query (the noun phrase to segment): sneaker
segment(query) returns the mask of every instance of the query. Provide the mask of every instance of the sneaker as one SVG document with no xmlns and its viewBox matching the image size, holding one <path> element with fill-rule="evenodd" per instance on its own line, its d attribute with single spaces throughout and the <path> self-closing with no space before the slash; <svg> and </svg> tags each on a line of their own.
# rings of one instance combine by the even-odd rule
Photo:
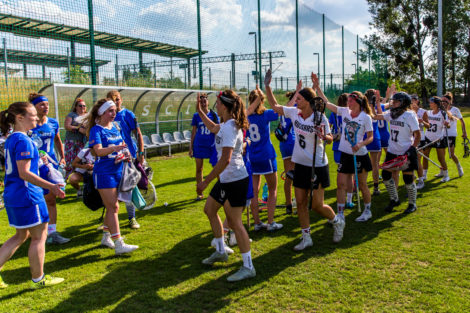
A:
<svg viewBox="0 0 470 313">
<path fill-rule="evenodd" d="M 254 227 L 254 231 L 259 231 L 265 229 L 269 228 L 268 227 L 268 225 L 262 222 L 258 223 L 260 224 L 255 224 Z"/>
<path fill-rule="evenodd" d="M 339 217 L 336 222 L 333 223 L 334 232 L 333 237 L 333 242 L 336 243 L 340 242 L 342 239 L 345 226 L 345 222 L 344 218 L 340 215 L 337 216 Z"/>
<path fill-rule="evenodd" d="M 274 231 L 279 230 L 283 228 L 283 225 L 275 222 L 274 220 L 272 223 L 267 225 L 267 231 L 273 232 Z"/>
<path fill-rule="evenodd" d="M 301 251 L 309 247 L 313 246 L 313 242 L 311 237 L 310 234 L 302 234 L 302 238 L 300 243 L 296 245 L 293 249 L 296 251 Z"/>
<path fill-rule="evenodd" d="M 195 201 L 199 201 L 204 199 L 204 195 L 198 195 L 195 200 Z"/>
<path fill-rule="evenodd" d="M 102 231 L 104 228 L 104 224 L 101 224 L 101 225 L 97 227 L 98 232 L 99 231 Z"/>
<path fill-rule="evenodd" d="M 232 282 L 234 282 L 250 278 L 252 278 L 256 276 L 256 272 L 254 268 L 252 269 L 250 269 L 244 266 L 242 266 L 237 272 L 231 275 L 227 278 L 227 281 Z"/>
<path fill-rule="evenodd" d="M 442 183 L 444 183 L 450 181 L 450 177 L 447 175 L 448 176 L 443 176 L 443 178 L 439 181 Z"/>
<path fill-rule="evenodd" d="M 217 251 L 215 251 L 215 252 L 211 254 L 211 256 L 203 260 L 202 263 L 206 265 L 212 265 L 216 262 L 226 262 L 228 259 L 228 254 L 226 253 L 220 253 Z"/>
<path fill-rule="evenodd" d="M 292 204 L 290 205 L 286 205 L 286 213 L 287 215 L 291 215 L 292 213 Z"/>
<path fill-rule="evenodd" d="M 458 172 L 460 178 L 461 177 L 465 174 L 464 173 L 462 166 L 458 166 L 457 170 L 458 168 Z"/>
<path fill-rule="evenodd" d="M 372 214 L 370 209 L 365 209 L 361 215 L 357 218 L 354 220 L 357 222 L 365 222 L 372 218 Z"/>
<path fill-rule="evenodd" d="M 381 192 L 380 189 L 376 188 L 375 187 L 372 195 L 377 196 L 375 195 L 380 195 Z"/>
<path fill-rule="evenodd" d="M 416 185 L 416 189 L 419 190 L 425 187 L 423 186 L 425 185 L 423 180 L 418 180 L 418 183 Z"/>
<path fill-rule="evenodd" d="M 105 234 L 104 232 L 101 241 L 101 245 L 105 246 L 109 248 L 115 249 L 115 245 L 111 237 L 110 233 L 106 232 Z"/>
<path fill-rule="evenodd" d="M 230 230 L 228 234 L 228 244 L 229 246 L 233 246 L 237 245 L 237 240 L 235 234 L 233 230 Z"/>
<path fill-rule="evenodd" d="M 140 228 L 140 224 L 137 221 L 135 217 L 129 220 L 129 225 L 131 229 L 138 229 Z"/>
<path fill-rule="evenodd" d="M 2 277 L 0 275 L 0 289 L 4 289 L 8 287 L 8 286 L 9 285 L 4 282 Z"/>
<path fill-rule="evenodd" d="M 444 174 L 441 170 L 441 172 L 433 176 L 437 178 L 444 177 Z"/>
<path fill-rule="evenodd" d="M 393 212 L 393 208 L 400 205 L 401 201 L 399 199 L 398 201 L 390 200 L 389 204 L 384 209 L 385 211 L 389 213 Z"/>
<path fill-rule="evenodd" d="M 129 253 L 139 248 L 138 247 L 137 245 L 129 245 L 125 243 L 124 242 L 122 238 L 120 238 L 114 242 L 115 246 L 115 254 L 118 255 Z"/>
<path fill-rule="evenodd" d="M 415 211 L 416 211 L 417 207 L 413 204 L 409 204 L 407 208 L 403 213 L 407 214 L 412 213 Z"/>
<path fill-rule="evenodd" d="M 225 252 L 229 255 L 233 254 L 235 252 L 228 246 L 227 246 L 225 238 L 224 239 L 224 246 Z M 213 238 L 211 242 L 211 246 L 215 249 L 217 248 L 215 238 Z"/>
<path fill-rule="evenodd" d="M 47 237 L 46 243 L 49 244 L 64 244 L 69 242 L 71 240 L 68 238 L 62 237 L 58 232 L 54 232 L 50 234 Z"/>
<path fill-rule="evenodd" d="M 77 198 L 82 198 L 83 196 L 83 191 L 81 190 L 77 190 Z"/>
<path fill-rule="evenodd" d="M 39 282 L 35 282 L 31 281 L 30 286 L 32 289 L 36 289 L 40 288 L 47 287 L 59 284 L 63 282 L 64 280 L 64 278 L 53 277 L 49 275 L 44 275 L 44 276 Z"/>
<path fill-rule="evenodd" d="M 345 208 L 350 209 L 354 208 L 355 204 L 352 202 L 347 203 L 345 204 Z"/>
</svg>

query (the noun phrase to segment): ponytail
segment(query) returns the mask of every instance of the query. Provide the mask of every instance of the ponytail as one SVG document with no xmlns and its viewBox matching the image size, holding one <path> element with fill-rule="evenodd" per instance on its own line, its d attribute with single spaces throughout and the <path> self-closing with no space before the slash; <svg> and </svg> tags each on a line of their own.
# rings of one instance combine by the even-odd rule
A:
<svg viewBox="0 0 470 313">
<path fill-rule="evenodd" d="M 98 100 L 91 110 L 84 122 L 86 126 L 86 131 L 88 139 L 89 137 L 90 131 L 92 127 L 96 125 L 99 117 L 98 111 L 101 106 L 110 99 L 104 98 L 99 100 Z"/>
<path fill-rule="evenodd" d="M 231 117 L 235 120 L 235 124 L 241 129 L 248 129 L 249 124 L 246 115 L 245 105 L 242 99 L 237 94 L 235 91 L 228 89 L 221 93 L 219 99 L 222 103 L 227 109 L 230 113 Z"/>
<path fill-rule="evenodd" d="M 0 112 L 0 129 L 1 133 L 5 136 L 9 133 L 10 129 L 14 127 L 17 115 L 26 115 L 27 111 L 26 111 L 28 107 L 32 105 L 31 103 L 27 102 L 16 102 L 9 105 L 8 109 Z"/>
</svg>

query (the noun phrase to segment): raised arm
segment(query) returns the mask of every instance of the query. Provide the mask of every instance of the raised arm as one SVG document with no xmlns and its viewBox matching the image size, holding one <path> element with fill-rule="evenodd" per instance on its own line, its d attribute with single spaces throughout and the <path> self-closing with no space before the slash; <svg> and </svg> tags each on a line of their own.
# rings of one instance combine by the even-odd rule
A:
<svg viewBox="0 0 470 313">
<path fill-rule="evenodd" d="M 249 106 L 246 111 L 247 115 L 248 116 L 254 113 L 257 108 L 259 105 L 261 101 L 261 95 L 262 91 L 260 90 L 258 85 L 256 85 L 256 91 L 258 96 L 257 97 Z"/>
<path fill-rule="evenodd" d="M 379 90 L 375 90 L 376 104 L 376 114 L 373 118 L 373 119 L 378 120 L 384 120 L 383 113 L 381 105 L 381 101 L 380 92 Z"/>
<path fill-rule="evenodd" d="M 213 122 L 206 114 L 202 109 L 201 106 L 200 93 L 197 93 L 197 104 L 196 109 L 200 117 L 204 124 L 209 130 L 212 133 L 218 133 L 220 129 L 220 125 Z"/>
<path fill-rule="evenodd" d="M 328 101 L 328 98 L 326 97 L 321 89 L 320 85 L 320 81 L 318 77 L 315 73 L 312 72 L 311 75 L 312 84 L 312 88 L 316 91 L 318 97 L 322 98 L 324 100 L 327 109 L 337 114 L 337 111 L 338 107 L 332 103 Z"/>
<path fill-rule="evenodd" d="M 276 100 L 271 88 L 270 85 L 272 78 L 272 73 L 270 68 L 266 73 L 264 82 L 265 84 L 266 95 L 270 106 L 276 113 L 280 115 L 284 115 L 283 106 L 279 105 Z"/>
</svg>

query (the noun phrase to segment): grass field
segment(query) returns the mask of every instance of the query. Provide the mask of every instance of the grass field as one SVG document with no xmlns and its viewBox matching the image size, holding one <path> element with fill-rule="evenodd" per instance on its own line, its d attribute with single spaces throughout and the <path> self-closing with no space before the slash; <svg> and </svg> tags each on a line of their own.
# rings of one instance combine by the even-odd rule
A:
<svg viewBox="0 0 470 313">
<path fill-rule="evenodd" d="M 456 166 L 449 161 L 450 182 L 441 185 L 434 176 L 439 170 L 431 166 L 425 188 L 418 195 L 418 210 L 409 216 L 401 213 L 406 207 L 405 190 L 400 186 L 400 196 L 403 203 L 394 213 L 386 214 L 382 210 L 389 200 L 382 184 L 382 195 L 373 198 L 372 207 L 374 218 L 365 224 L 353 222 L 358 215 L 356 210 L 347 210 L 346 215 L 347 222 L 343 242 L 332 244 L 333 229 L 317 215 L 311 213 L 313 248 L 297 254 L 292 249 L 298 241 L 300 232 L 297 217 L 283 215 L 284 208 L 278 208 L 275 220 L 284 224 L 284 229 L 272 234 L 266 232 L 256 233 L 251 230 L 253 262 L 257 271 L 257 278 L 233 284 L 227 283 L 226 278 L 241 266 L 241 256 L 237 247 L 227 263 L 210 268 L 203 266 L 200 261 L 213 251 L 209 246 L 212 236 L 207 219 L 203 213 L 204 201 L 195 202 L 194 163 L 185 153 L 175 154 L 172 158 L 160 157 L 151 159 L 158 196 L 156 207 L 148 211 L 136 212 L 142 229 L 132 231 L 127 225 L 127 215 L 123 206 L 120 215 L 122 230 L 127 242 L 141 246 L 130 256 L 114 257 L 114 250 L 99 247 L 101 233 L 97 231 L 99 212 L 92 212 L 77 200 L 72 190 L 68 189 L 68 196 L 60 202 L 58 230 L 73 240 L 64 246 L 47 246 L 45 272 L 67 279 L 64 284 L 46 289 L 33 291 L 28 289 L 30 276 L 27 255 L 27 244 L 20 248 L 2 271 L 3 278 L 10 286 L 0 292 L 0 312 L 38 311 L 43 312 L 284 312 L 336 312 L 340 311 L 417 312 L 470 312 L 470 250 L 469 211 L 470 159 L 462 159 L 462 139 L 458 139 L 457 153 L 467 174 L 458 179 Z M 13 229 L 8 227 L 5 211 L 0 211 L 0 241 L 4 241 L 14 233 Z M 336 208 L 335 187 L 329 187 L 326 193 L 326 202 Z M 278 204 L 285 203 L 280 180 Z M 335 182 L 335 164 L 330 164 L 331 178 Z M 282 163 L 279 157 L 278 171 L 282 173 Z M 465 118 L 470 127 L 470 111 Z M 207 175 L 209 166 L 206 162 L 204 171 Z M 262 219 L 266 221 L 266 214 L 263 210 Z M 437 160 L 434 151 L 431 158 Z"/>
</svg>

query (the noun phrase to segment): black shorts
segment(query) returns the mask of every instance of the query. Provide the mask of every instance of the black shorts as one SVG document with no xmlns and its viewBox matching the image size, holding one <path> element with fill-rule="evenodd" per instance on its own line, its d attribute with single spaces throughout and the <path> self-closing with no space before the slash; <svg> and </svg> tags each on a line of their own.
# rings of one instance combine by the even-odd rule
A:
<svg viewBox="0 0 470 313">
<path fill-rule="evenodd" d="M 209 195 L 222 205 L 223 205 L 227 199 L 232 207 L 245 207 L 246 203 L 249 181 L 249 177 L 236 181 L 228 183 L 222 183 L 219 181 L 215 184 Z"/>
<path fill-rule="evenodd" d="M 417 171 L 418 169 L 418 163 L 417 154 L 415 153 L 411 154 L 408 154 L 408 160 L 409 164 L 407 168 L 402 171 L 403 172 L 408 172 Z M 388 152 L 386 154 L 385 161 L 383 162 L 387 162 L 399 156 L 395 154 Z"/>
<path fill-rule="evenodd" d="M 447 148 L 447 142 L 446 137 L 444 137 L 442 138 L 431 145 L 430 145 L 426 148 L 435 148 L 440 149 Z M 428 144 L 432 142 L 430 139 L 426 138 L 425 139 L 426 144 Z"/>
<path fill-rule="evenodd" d="M 455 147 L 456 145 L 456 137 L 454 136 L 449 136 L 448 139 L 450 148 L 451 147 Z"/>
<path fill-rule="evenodd" d="M 354 174 L 355 172 L 354 158 L 352 154 L 342 152 L 341 155 L 340 162 L 338 166 L 337 172 L 347 174 Z M 364 170 L 369 173 L 372 169 L 372 166 L 370 158 L 368 154 L 360 156 L 356 156 L 356 164 L 358 173 L 360 173 Z"/>
<path fill-rule="evenodd" d="M 426 145 L 426 141 L 427 140 L 424 139 L 420 140 L 420 142 L 418 146 L 418 148 L 421 148 L 425 146 Z"/>
<path fill-rule="evenodd" d="M 305 166 L 300 164 L 295 164 L 293 185 L 295 188 L 299 188 L 303 189 L 310 190 L 311 186 L 311 177 L 312 167 Z M 318 189 L 319 185 L 324 189 L 330 186 L 329 169 L 329 165 L 321 167 L 315 167 L 316 178 L 314 182 L 313 189 Z"/>
</svg>

